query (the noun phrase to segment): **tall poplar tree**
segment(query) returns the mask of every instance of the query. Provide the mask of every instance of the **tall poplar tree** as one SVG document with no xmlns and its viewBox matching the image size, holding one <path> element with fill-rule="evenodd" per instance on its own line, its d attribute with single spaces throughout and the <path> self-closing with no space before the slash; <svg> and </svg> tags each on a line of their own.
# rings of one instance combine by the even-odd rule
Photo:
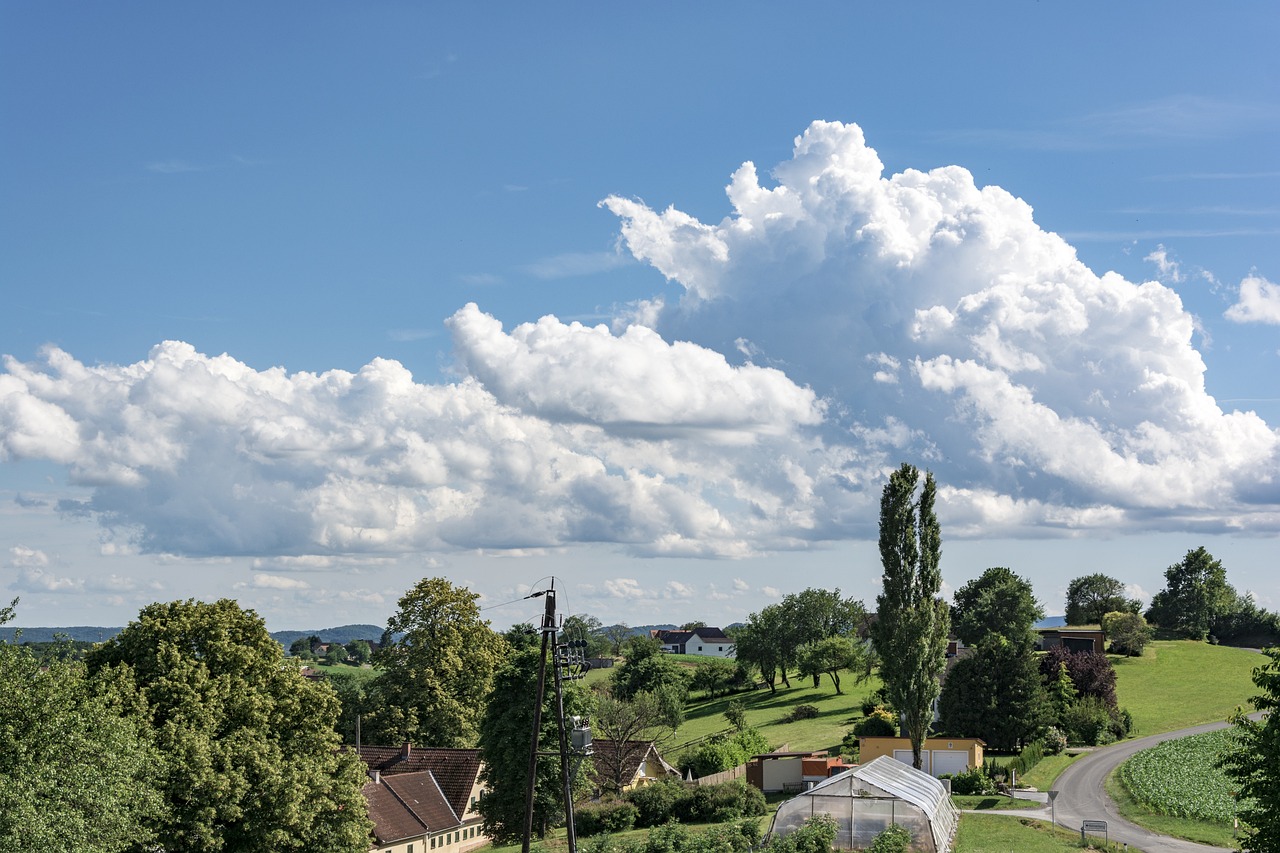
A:
<svg viewBox="0 0 1280 853">
<path fill-rule="evenodd" d="M 933 717 L 933 704 L 940 692 L 939 677 L 944 668 L 949 627 L 949 608 L 938 595 L 941 584 L 939 565 L 941 546 L 940 529 L 934 511 L 936 485 L 930 472 L 925 475 L 923 487 L 919 487 L 919 470 L 905 462 L 889 479 L 881 498 L 879 546 L 883 565 L 882 592 L 877 598 L 877 618 L 872 628 L 872 637 L 881 659 L 880 672 L 890 703 L 902 714 L 905 736 L 911 739 L 914 767 L 921 769 L 921 749 Z"/>
</svg>

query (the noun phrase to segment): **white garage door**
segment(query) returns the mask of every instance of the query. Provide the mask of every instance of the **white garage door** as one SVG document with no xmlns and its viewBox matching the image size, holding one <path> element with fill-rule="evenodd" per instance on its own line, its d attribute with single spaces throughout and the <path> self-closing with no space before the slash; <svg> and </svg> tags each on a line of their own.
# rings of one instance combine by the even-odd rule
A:
<svg viewBox="0 0 1280 853">
<path fill-rule="evenodd" d="M 893 758 L 909 766 L 913 766 L 913 753 L 911 749 L 905 750 L 894 750 L 893 754 Z M 921 770 L 926 773 L 930 772 L 930 750 L 921 750 Z"/>
<path fill-rule="evenodd" d="M 963 772 L 968 768 L 968 753 L 964 751 L 932 750 L 932 759 L 933 775 L 938 776 L 945 774 L 955 774 Z"/>
</svg>

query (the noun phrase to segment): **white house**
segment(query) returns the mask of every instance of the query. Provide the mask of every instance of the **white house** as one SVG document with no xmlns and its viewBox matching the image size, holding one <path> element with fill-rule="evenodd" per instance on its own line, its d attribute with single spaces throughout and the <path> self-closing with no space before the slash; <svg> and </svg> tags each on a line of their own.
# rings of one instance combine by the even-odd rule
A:
<svg viewBox="0 0 1280 853">
<path fill-rule="evenodd" d="M 655 632 L 655 636 L 662 644 L 663 650 L 670 653 L 727 658 L 735 658 L 735 648 L 732 640 L 725 636 L 719 627 L 701 627 L 689 631 L 665 630 Z"/>
</svg>

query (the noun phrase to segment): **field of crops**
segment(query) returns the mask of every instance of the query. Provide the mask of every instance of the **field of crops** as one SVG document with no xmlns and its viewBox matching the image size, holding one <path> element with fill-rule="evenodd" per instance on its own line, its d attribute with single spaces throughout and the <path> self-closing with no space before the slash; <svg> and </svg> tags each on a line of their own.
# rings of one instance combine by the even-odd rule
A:
<svg viewBox="0 0 1280 853">
<path fill-rule="evenodd" d="M 1231 746 L 1232 733 L 1229 728 L 1169 741 L 1137 754 L 1122 765 L 1119 771 L 1119 778 L 1135 799 L 1157 812 L 1168 815 L 1227 824 L 1231 824 L 1235 813 L 1231 783 L 1215 765 L 1220 755 Z"/>
</svg>

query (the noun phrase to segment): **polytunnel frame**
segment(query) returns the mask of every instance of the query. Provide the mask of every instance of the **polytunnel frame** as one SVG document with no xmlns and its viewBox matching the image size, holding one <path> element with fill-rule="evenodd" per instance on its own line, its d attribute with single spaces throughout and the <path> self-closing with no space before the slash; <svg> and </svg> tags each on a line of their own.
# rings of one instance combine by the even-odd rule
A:
<svg viewBox="0 0 1280 853">
<path fill-rule="evenodd" d="M 785 835 L 798 828 L 807 819 L 817 814 L 830 814 L 837 822 L 837 848 L 844 840 L 852 850 L 855 844 L 865 848 L 876 834 L 892 824 L 902 825 L 912 832 L 913 838 L 927 838 L 933 843 L 932 850 L 938 853 L 948 853 L 958 825 L 958 814 L 941 782 L 931 776 L 890 757 L 882 756 L 866 764 L 830 777 L 782 804 L 775 812 L 768 835 L 780 832 L 779 817 L 785 817 Z M 857 832 L 858 817 L 871 826 L 864 832 Z"/>
</svg>

